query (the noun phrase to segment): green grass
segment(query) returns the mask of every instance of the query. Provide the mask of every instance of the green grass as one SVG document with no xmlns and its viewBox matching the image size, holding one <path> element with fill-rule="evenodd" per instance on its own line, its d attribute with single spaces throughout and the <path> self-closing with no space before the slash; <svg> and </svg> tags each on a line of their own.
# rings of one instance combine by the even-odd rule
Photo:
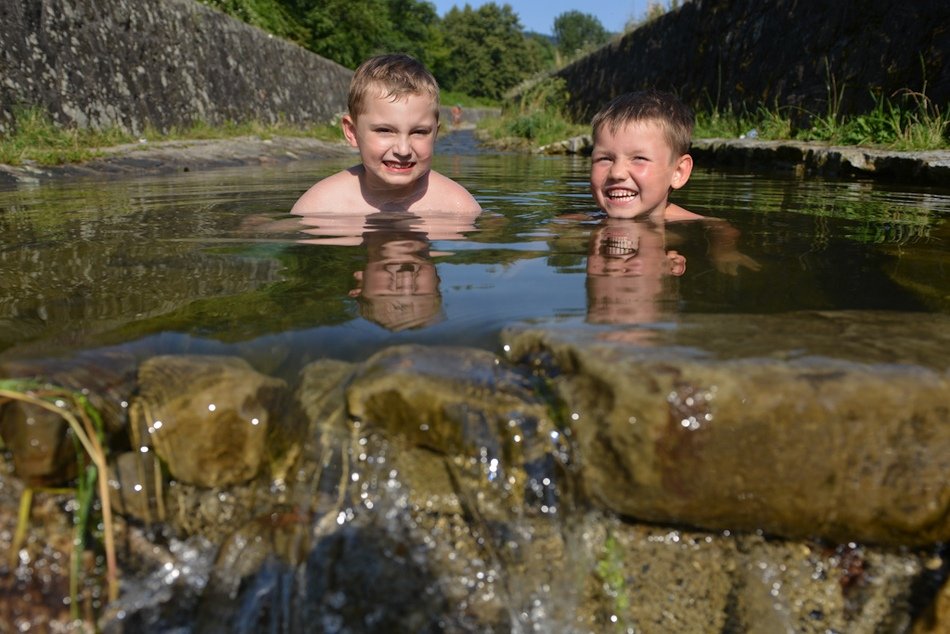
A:
<svg viewBox="0 0 950 634">
<path fill-rule="evenodd" d="M 0 138 L 0 163 L 18 165 L 28 162 L 33 162 L 43 165 L 53 165 L 90 159 L 100 155 L 99 148 L 133 141 L 131 135 L 115 130 L 68 129 L 55 125 L 48 116 L 39 109 L 20 110 L 15 115 L 15 126 L 12 134 Z"/>
<path fill-rule="evenodd" d="M 859 145 L 895 150 L 920 151 L 950 148 L 950 113 L 942 111 L 922 93 L 905 91 L 890 98 L 879 97 L 870 113 L 849 116 L 837 113 L 838 100 L 832 99 L 827 113 L 811 113 L 778 108 L 743 112 L 709 110 L 697 112 L 694 138 L 737 138 L 755 129 L 758 139 L 815 141 L 836 145 Z M 215 125 L 200 123 L 163 132 L 149 129 L 137 136 L 116 128 L 100 130 L 60 126 L 41 110 L 33 108 L 16 112 L 13 132 L 0 138 L 0 163 L 11 165 L 35 164 L 42 166 L 81 162 L 103 156 L 105 148 L 146 139 L 150 142 L 174 140 L 222 139 L 243 136 L 267 138 L 282 136 L 315 138 L 326 141 L 341 141 L 341 134 L 337 123 L 304 127 L 283 123 L 231 122 Z M 574 122 L 565 114 L 568 95 L 563 80 L 549 77 L 528 88 L 516 99 L 504 104 L 501 117 L 479 121 L 480 134 L 493 146 L 528 150 L 590 132 L 589 125 Z M 459 103 L 463 107 L 496 106 L 500 104 L 446 91 L 441 94 L 441 103 L 448 105 Z"/>
<path fill-rule="evenodd" d="M 877 98 L 874 108 L 867 113 L 856 115 L 839 115 L 833 101 L 827 113 L 818 114 L 778 109 L 772 110 L 761 108 L 753 113 L 743 113 L 710 111 L 697 113 L 694 138 L 736 138 L 754 129 L 759 139 L 815 141 L 836 145 L 877 147 L 894 150 L 920 151 L 950 148 L 950 114 L 943 112 L 921 93 L 906 91 L 890 99 Z"/>
<path fill-rule="evenodd" d="M 143 138 L 151 142 L 174 140 L 220 139 L 247 136 L 266 138 L 281 136 L 304 137 L 328 141 L 340 141 L 342 137 L 337 124 L 326 124 L 307 127 L 278 123 L 247 122 L 243 123 L 228 122 L 218 125 L 200 123 L 187 127 L 174 128 L 164 133 L 150 128 L 139 135 L 133 135 L 116 127 L 102 130 L 59 126 L 41 109 L 32 108 L 16 112 L 14 130 L 8 135 L 0 137 L 0 163 L 11 165 L 35 164 L 44 166 L 83 162 L 104 155 L 104 148 L 129 143 L 134 143 Z"/>
<path fill-rule="evenodd" d="M 563 78 L 547 78 L 529 88 L 513 102 L 506 105 L 503 109 L 501 117 L 480 121 L 479 128 L 484 136 L 494 145 L 515 148 L 528 148 L 541 146 L 590 132 L 588 126 L 572 122 L 565 114 L 568 95 Z"/>
<path fill-rule="evenodd" d="M 770 109 L 763 107 L 751 112 L 709 109 L 697 111 L 694 138 L 739 138 L 754 130 L 754 136 L 760 139 L 813 141 L 837 145 L 864 146 L 903 151 L 924 151 L 950 148 L 950 113 L 943 112 L 922 93 L 906 91 L 888 99 L 878 97 L 872 111 L 857 115 L 840 115 L 833 99 L 827 113 L 816 114 L 785 108 Z M 491 144 L 508 148 L 530 149 L 590 132 L 589 125 L 573 123 L 565 113 L 568 96 L 562 79 L 547 78 L 525 90 L 520 96 L 505 105 L 501 118 L 481 121 L 478 127 Z"/>
</svg>

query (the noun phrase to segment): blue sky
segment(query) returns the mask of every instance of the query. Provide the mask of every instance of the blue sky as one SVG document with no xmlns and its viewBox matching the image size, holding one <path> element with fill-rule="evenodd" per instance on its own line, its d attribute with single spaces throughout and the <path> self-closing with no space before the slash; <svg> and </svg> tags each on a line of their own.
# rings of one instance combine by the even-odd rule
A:
<svg viewBox="0 0 950 634">
<path fill-rule="evenodd" d="M 492 0 L 500 5 L 509 4 L 518 16 L 525 30 L 551 35 L 555 17 L 567 11 L 576 10 L 595 16 L 609 32 L 621 32 L 628 21 L 632 18 L 642 18 L 646 11 L 649 0 L 597 0 L 585 2 L 581 0 L 507 0 Z M 435 4 L 439 17 L 443 16 L 454 6 L 462 8 L 467 4 L 475 9 L 491 0 L 430 0 Z"/>
</svg>

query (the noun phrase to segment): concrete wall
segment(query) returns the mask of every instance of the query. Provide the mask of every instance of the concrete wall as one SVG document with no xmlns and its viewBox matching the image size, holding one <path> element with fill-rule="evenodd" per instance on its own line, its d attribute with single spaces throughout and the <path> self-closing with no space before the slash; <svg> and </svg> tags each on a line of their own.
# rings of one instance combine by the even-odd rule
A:
<svg viewBox="0 0 950 634">
<path fill-rule="evenodd" d="M 136 134 L 148 124 L 161 130 L 198 121 L 212 122 L 257 120 L 271 123 L 281 119 L 295 123 L 325 122 L 346 109 L 346 94 L 352 71 L 191 0 L 1 0 L 0 5 L 0 133 L 8 131 L 18 106 L 40 106 L 59 123 L 93 127 L 119 126 Z"/>
<path fill-rule="evenodd" d="M 560 71 L 573 97 L 572 107 L 579 120 L 588 120 L 603 103 L 623 92 L 650 87 L 673 91 L 695 107 L 746 108 L 790 106 L 789 113 L 828 113 L 829 96 L 835 93 L 840 113 L 864 112 L 875 104 L 870 91 L 888 96 L 903 89 L 922 90 L 945 112 L 950 101 L 950 1 L 934 0 L 693 0 Z"/>
</svg>

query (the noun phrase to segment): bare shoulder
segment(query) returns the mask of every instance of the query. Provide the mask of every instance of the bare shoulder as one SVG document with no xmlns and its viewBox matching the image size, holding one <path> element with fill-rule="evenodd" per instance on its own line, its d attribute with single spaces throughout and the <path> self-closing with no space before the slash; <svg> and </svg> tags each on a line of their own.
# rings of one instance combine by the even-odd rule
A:
<svg viewBox="0 0 950 634">
<path fill-rule="evenodd" d="M 476 213 L 481 211 L 480 205 L 466 188 L 442 174 L 432 170 L 429 174 L 428 190 L 424 198 L 426 207 L 432 209 L 450 210 L 451 211 Z"/>
<path fill-rule="evenodd" d="M 665 210 L 664 219 L 669 222 L 706 219 L 706 217 L 687 210 L 684 208 L 674 204 L 669 204 Z"/>
<path fill-rule="evenodd" d="M 359 174 L 360 166 L 355 166 L 331 175 L 319 181 L 312 186 L 299 198 L 291 209 L 292 213 L 300 214 L 330 211 L 351 207 L 356 202 L 364 200 L 360 193 Z"/>
</svg>

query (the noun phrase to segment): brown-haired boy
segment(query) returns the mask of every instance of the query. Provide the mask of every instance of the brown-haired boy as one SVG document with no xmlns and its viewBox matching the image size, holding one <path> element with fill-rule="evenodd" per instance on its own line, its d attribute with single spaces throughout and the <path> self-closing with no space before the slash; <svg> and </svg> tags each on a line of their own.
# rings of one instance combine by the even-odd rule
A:
<svg viewBox="0 0 950 634">
<path fill-rule="evenodd" d="M 685 185 L 692 171 L 693 163 L 689 150 L 694 119 L 692 111 L 674 95 L 656 90 L 647 90 L 620 95 L 602 108 L 592 120 L 593 144 L 590 181 L 592 193 L 599 207 L 611 218 L 650 218 L 656 221 L 696 219 L 702 217 L 667 201 L 669 193 Z"/>
<path fill-rule="evenodd" d="M 465 188 L 430 168 L 439 125 L 439 89 L 436 81 L 423 64 L 408 55 L 388 54 L 368 58 L 356 71 L 349 88 L 348 113 L 341 118 L 344 135 L 350 145 L 359 149 L 361 163 L 319 181 L 299 198 L 291 211 L 301 214 L 335 211 L 455 211 L 465 213 L 478 213 L 482 209 Z"/>
<path fill-rule="evenodd" d="M 650 89 L 621 95 L 604 106 L 592 119 L 593 144 L 590 183 L 592 194 L 599 207 L 611 218 L 649 220 L 657 224 L 688 220 L 702 220 L 708 233 L 710 258 L 720 271 L 735 275 L 741 265 L 755 271 L 760 268 L 755 260 L 739 252 L 737 246 L 739 232 L 724 220 L 702 216 L 669 202 L 669 193 L 684 186 L 690 177 L 693 165 L 689 151 L 694 123 L 693 111 L 673 94 Z"/>
</svg>

